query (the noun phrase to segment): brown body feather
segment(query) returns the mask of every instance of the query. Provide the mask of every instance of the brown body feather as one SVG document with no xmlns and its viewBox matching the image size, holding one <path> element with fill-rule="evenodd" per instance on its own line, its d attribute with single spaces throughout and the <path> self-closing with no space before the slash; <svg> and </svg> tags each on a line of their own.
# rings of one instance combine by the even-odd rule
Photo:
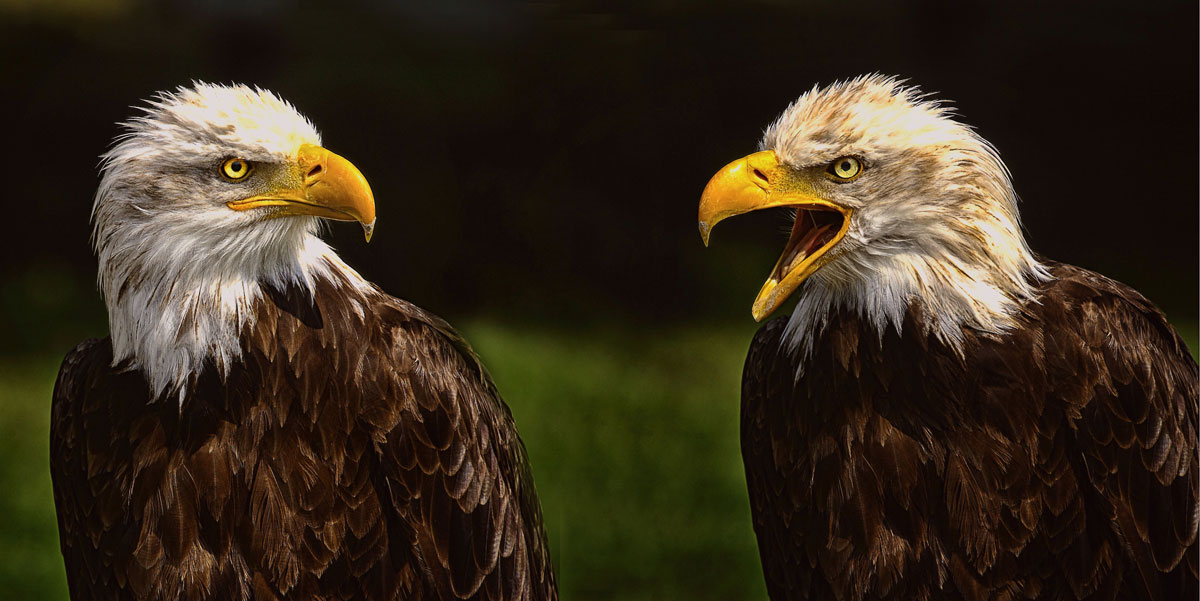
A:
<svg viewBox="0 0 1200 601">
<path fill-rule="evenodd" d="M 375 289 L 364 292 L 345 281 L 320 281 L 311 296 L 294 290 L 267 293 L 243 334 L 242 361 L 226 378 L 213 371 L 195 377 L 181 406 L 171 397 L 153 401 L 140 371 L 113 366 L 109 340 L 87 341 L 67 356 L 55 387 L 51 438 L 52 470 L 61 541 L 71 593 L 74 600 L 322 599 L 555 599 L 557 595 L 539 508 L 524 450 L 509 412 L 470 348 L 441 320 Z"/>
<path fill-rule="evenodd" d="M 797 381 L 797 359 L 781 348 L 786 319 L 769 321 L 755 337 L 745 367 L 742 397 L 742 446 L 756 534 L 771 599 L 957 599 L 972 600 L 1041 599 L 1196 599 L 1197 585 L 1197 364 L 1159 311 L 1134 290 L 1079 268 L 1046 262 L 1055 279 L 1040 285 L 1040 303 L 1028 305 L 1021 327 L 998 339 L 966 332 L 965 359 L 924 333 L 920 306 L 910 307 L 901 335 L 890 329 L 883 336 L 851 314 L 833 314 Z"/>
</svg>

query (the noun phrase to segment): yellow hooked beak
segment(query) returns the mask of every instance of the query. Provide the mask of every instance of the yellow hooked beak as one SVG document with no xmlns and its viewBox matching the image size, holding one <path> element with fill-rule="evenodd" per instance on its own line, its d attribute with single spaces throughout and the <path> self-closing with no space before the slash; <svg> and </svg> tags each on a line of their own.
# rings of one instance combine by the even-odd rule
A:
<svg viewBox="0 0 1200 601">
<path fill-rule="evenodd" d="M 809 174 L 780 164 L 774 151 L 761 151 L 732 162 L 719 171 L 708 183 L 702 194 L 699 210 L 699 228 L 702 239 L 707 247 L 712 228 L 725 218 L 757 210 L 775 207 L 789 207 L 797 210 L 796 220 L 787 246 L 755 300 L 752 309 L 753 318 L 759 322 L 784 303 L 793 291 L 823 264 L 821 257 L 844 237 L 849 227 L 851 210 L 823 199 Z"/>
<path fill-rule="evenodd" d="M 271 216 L 308 215 L 343 221 L 358 221 L 363 227 L 365 239 L 368 243 L 372 236 L 376 219 L 373 194 L 363 174 L 348 160 L 320 146 L 306 144 L 300 147 L 293 175 L 286 182 L 270 192 L 227 203 L 228 208 L 240 211 L 264 207 L 279 207 Z"/>
</svg>

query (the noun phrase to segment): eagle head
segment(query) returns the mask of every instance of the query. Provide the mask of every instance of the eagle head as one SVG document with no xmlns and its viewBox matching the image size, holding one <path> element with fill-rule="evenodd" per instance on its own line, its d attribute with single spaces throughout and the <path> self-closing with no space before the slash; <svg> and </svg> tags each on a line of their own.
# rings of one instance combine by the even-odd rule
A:
<svg viewBox="0 0 1200 601">
<path fill-rule="evenodd" d="M 1048 277 L 1029 249 L 1021 233 L 1016 196 L 1007 170 L 993 147 L 970 128 L 954 120 L 950 111 L 895 78 L 869 75 L 811 90 L 795 101 L 766 129 L 759 151 L 729 164 L 710 180 L 702 195 L 699 212 L 700 233 L 706 245 L 713 226 L 726 217 L 770 207 L 787 207 L 796 211 L 790 239 L 753 304 L 753 317 L 759 321 L 781 306 L 804 282 L 805 288 L 789 325 L 789 340 L 810 352 L 813 332 L 821 330 L 831 309 L 842 307 L 864 316 L 881 331 L 890 324 L 899 330 L 908 306 L 915 301 L 923 302 L 927 328 L 950 345 L 961 344 L 964 326 L 996 335 L 1010 328 L 1021 303 L 1034 298 L 1033 280 Z"/>
<path fill-rule="evenodd" d="M 156 393 L 181 385 L 209 360 L 222 370 L 240 353 L 238 334 L 264 284 L 311 286 L 322 270 L 345 267 L 316 236 L 321 218 L 359 221 L 369 241 L 375 222 L 374 198 L 365 177 L 349 161 L 323 148 L 315 127 L 290 104 L 268 91 L 240 85 L 226 86 L 200 83 L 159 95 L 143 108 L 144 114 L 125 123 L 125 132 L 103 157 L 101 181 L 93 204 L 93 244 L 99 259 L 99 284 L 108 309 L 115 363 L 126 361 L 143 370 Z"/>
</svg>

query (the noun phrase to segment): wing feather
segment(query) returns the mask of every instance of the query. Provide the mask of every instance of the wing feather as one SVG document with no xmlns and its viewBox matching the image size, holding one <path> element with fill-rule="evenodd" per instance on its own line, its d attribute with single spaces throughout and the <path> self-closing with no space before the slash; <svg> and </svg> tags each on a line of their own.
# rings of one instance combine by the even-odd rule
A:
<svg viewBox="0 0 1200 601">
<path fill-rule="evenodd" d="M 401 301 L 395 301 L 397 310 L 390 334 L 394 353 L 408 355 L 402 362 L 418 368 L 393 374 L 406 380 L 399 388 L 411 391 L 413 402 L 385 432 L 379 432 L 379 462 L 392 495 L 392 510 L 416 532 L 415 542 L 427 564 L 434 588 L 444 599 L 557 599 L 540 509 L 536 499 L 527 458 L 511 416 L 479 360 L 464 341 L 445 322 Z"/>
</svg>

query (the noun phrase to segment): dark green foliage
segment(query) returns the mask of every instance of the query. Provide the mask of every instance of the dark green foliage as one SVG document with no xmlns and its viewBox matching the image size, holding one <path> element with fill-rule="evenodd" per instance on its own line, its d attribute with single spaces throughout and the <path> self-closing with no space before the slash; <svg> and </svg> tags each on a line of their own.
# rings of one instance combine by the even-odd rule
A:
<svg viewBox="0 0 1200 601">
<path fill-rule="evenodd" d="M 738 402 L 742 363 L 757 325 L 748 320 L 735 326 L 641 331 L 598 326 L 590 332 L 513 325 L 497 319 L 458 320 L 460 330 L 482 357 L 511 408 L 531 458 L 563 599 L 583 601 L 605 599 L 765 599 L 738 447 Z M 49 401 L 61 356 L 44 356 L 0 363 L 0 567 L 0 588 L 7 600 L 66 600 L 65 578 L 58 543 L 48 469 Z M 1193 351 L 1198 348 L 1195 323 L 1178 324 Z"/>
<path fill-rule="evenodd" d="M 738 391 L 742 361 L 756 324 L 688 330 L 632 331 L 608 327 L 571 331 L 513 325 L 492 319 L 460 320 L 460 330 L 484 360 L 512 411 L 530 454 L 563 599 L 751 599 L 764 597 L 737 441 Z M 0 367 L 0 526 L 0 588 L 9 599 L 66 599 L 66 592 L 50 490 L 47 451 L 50 391 L 60 358 L 51 356 Z"/>
</svg>

